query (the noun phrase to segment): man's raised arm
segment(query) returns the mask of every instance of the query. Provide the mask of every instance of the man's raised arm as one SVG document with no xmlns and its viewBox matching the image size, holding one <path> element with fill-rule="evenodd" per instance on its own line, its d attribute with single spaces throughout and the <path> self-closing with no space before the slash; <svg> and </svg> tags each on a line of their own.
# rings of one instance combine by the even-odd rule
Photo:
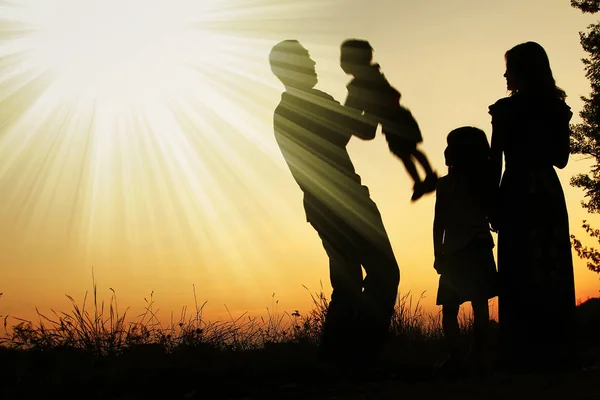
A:
<svg viewBox="0 0 600 400">
<path fill-rule="evenodd" d="M 371 140 L 375 138 L 378 125 L 378 120 L 371 116 L 362 112 L 363 111 L 347 105 L 343 106 L 338 104 L 338 110 L 336 110 L 336 115 L 339 116 L 337 123 L 346 131 L 363 140 Z"/>
</svg>

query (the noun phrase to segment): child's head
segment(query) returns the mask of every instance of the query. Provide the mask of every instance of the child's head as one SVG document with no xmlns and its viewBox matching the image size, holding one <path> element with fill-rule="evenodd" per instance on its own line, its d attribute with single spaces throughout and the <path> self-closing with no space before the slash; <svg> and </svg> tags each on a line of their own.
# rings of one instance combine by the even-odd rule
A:
<svg viewBox="0 0 600 400">
<path fill-rule="evenodd" d="M 451 169 L 467 167 L 468 168 L 476 168 L 484 165 L 489 162 L 490 147 L 485 133 L 480 129 L 469 126 L 465 126 L 453 130 L 448 134 L 447 141 L 447 147 L 444 152 L 446 165 Z"/>
<path fill-rule="evenodd" d="M 353 75 L 362 68 L 370 66 L 372 61 L 373 53 L 373 49 L 368 41 L 356 39 L 350 39 L 343 42 L 341 46 L 340 64 L 342 69 L 348 74 Z"/>
</svg>

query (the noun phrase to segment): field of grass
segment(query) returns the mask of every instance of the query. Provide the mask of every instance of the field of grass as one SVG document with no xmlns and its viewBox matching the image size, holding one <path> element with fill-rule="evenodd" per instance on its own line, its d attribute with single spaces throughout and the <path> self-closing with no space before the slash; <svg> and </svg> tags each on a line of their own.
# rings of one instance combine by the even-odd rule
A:
<svg viewBox="0 0 600 400">
<path fill-rule="evenodd" d="M 372 367 L 383 372 L 378 378 L 350 381 L 336 375 L 316 362 L 318 342 L 328 302 L 324 293 L 311 293 L 314 307 L 307 314 L 279 312 L 274 298 L 266 319 L 246 315 L 223 321 L 205 321 L 202 315 L 204 305 L 196 303 L 193 311 L 184 308 L 176 321 L 173 317 L 167 326 L 160 323 L 153 297 L 145 298 L 145 313 L 131 318 L 126 310 L 120 311 L 114 291 L 107 304 L 97 298 L 94 284 L 92 295 L 79 306 L 71 296 L 72 310 L 44 315 L 38 312 L 39 320 L 35 323 L 4 315 L 4 334 L 0 341 L 0 399 L 22 399 L 58 396 L 62 398 L 101 399 L 116 399 L 321 398 L 357 399 L 361 398 L 430 398 L 418 395 L 429 392 L 448 398 L 519 398 L 512 393 L 504 397 L 490 397 L 489 393 L 507 393 L 505 384 L 495 378 L 483 386 L 468 379 L 448 382 L 433 377 L 434 366 L 446 357 L 439 314 L 424 313 L 419 301 L 408 294 L 399 298 L 390 331 L 391 339 L 379 364 Z M 599 326 L 597 320 L 580 329 L 591 366 L 596 361 Z M 461 316 L 461 327 L 466 344 L 470 334 L 471 320 L 464 312 Z M 577 378 L 600 383 L 600 374 L 591 367 Z M 495 341 L 497 324 L 491 320 L 491 342 Z M 600 387 L 596 386 L 597 397 L 581 397 L 588 399 L 600 398 Z M 596 316 L 599 308 L 586 313 Z M 555 395 L 561 391 L 554 388 L 549 393 Z M 526 382 L 537 382 L 532 378 Z"/>
</svg>

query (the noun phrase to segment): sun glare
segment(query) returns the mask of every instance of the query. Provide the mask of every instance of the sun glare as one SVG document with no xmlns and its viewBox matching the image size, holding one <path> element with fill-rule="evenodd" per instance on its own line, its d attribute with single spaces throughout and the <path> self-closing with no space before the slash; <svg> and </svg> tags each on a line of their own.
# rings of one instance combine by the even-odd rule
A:
<svg viewBox="0 0 600 400">
<path fill-rule="evenodd" d="M 83 91 L 91 90 L 102 96 L 122 99 L 138 93 L 147 95 L 150 90 L 175 88 L 181 83 L 182 67 L 191 58 L 198 59 L 199 53 L 195 52 L 200 45 L 207 46 L 207 42 L 203 42 L 202 28 L 192 20 L 202 9 L 192 4 L 205 2 L 178 1 L 118 0 L 90 1 L 79 0 L 50 0 L 30 3 L 22 11 L 36 32 L 23 39 L 23 46 L 31 52 L 31 61 L 40 67 L 52 70 L 56 75 L 56 84 L 60 85 L 62 91 L 73 90 Z"/>
<path fill-rule="evenodd" d="M 248 0 L 17 0 L 0 2 L 0 190 L 4 202 L 0 212 L 0 227 L 18 239 L 14 246 L 55 249 L 64 248 L 86 254 L 85 264 L 162 265 L 197 265 L 203 261 L 221 269 L 228 258 L 238 270 L 261 236 L 270 236 L 269 225 L 261 222 L 287 210 L 286 205 L 274 200 L 277 191 L 265 176 L 275 169 L 285 170 L 272 137 L 272 98 L 277 100 L 281 88 L 268 70 L 267 55 L 274 42 L 295 33 L 286 29 L 289 20 L 312 17 L 324 3 L 312 1 Z"/>
</svg>

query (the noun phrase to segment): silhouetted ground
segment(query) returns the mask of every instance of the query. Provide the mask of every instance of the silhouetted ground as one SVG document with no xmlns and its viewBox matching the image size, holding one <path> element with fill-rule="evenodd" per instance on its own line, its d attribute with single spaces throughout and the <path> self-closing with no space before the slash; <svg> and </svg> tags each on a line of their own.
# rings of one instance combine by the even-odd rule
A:
<svg viewBox="0 0 600 400">
<path fill-rule="evenodd" d="M 314 361 L 314 349 L 304 349 L 300 346 L 289 346 L 285 349 L 274 347 L 270 349 L 237 353 L 211 353 L 196 349 L 185 349 L 185 355 L 166 355 L 157 348 L 140 349 L 111 359 L 95 359 L 82 353 L 65 350 L 56 350 L 47 354 L 35 353 L 1 352 L 2 373 L 1 399 L 32 399 L 46 397 L 98 399 L 337 399 L 382 399 L 386 398 L 419 399 L 587 399 L 600 399 L 600 370 L 595 360 L 600 360 L 598 347 L 588 359 L 588 368 L 572 372 L 549 374 L 510 375 L 497 372 L 494 376 L 482 379 L 469 376 L 453 379 L 435 378 L 430 362 L 403 364 L 393 359 L 379 364 L 380 376 L 352 377 L 337 376 L 329 371 L 320 369 Z"/>
<path fill-rule="evenodd" d="M 593 299 L 580 306 L 579 344 L 582 358 L 587 368 L 571 372 L 548 374 L 511 375 L 499 372 L 484 379 L 467 374 L 455 379 L 442 379 L 434 374 L 435 366 L 445 355 L 440 329 L 429 323 L 435 319 L 422 313 L 418 305 L 413 308 L 405 296 L 399 303 L 391 329 L 392 340 L 380 363 L 366 370 L 372 374 L 340 375 L 316 362 L 318 329 L 326 302 L 315 301 L 316 310 L 303 317 L 296 313 L 291 316 L 294 326 L 279 324 L 274 317 L 257 325 L 234 320 L 230 325 L 205 324 L 199 329 L 179 323 L 181 331 L 157 330 L 148 325 L 139 329 L 118 330 L 118 325 L 91 324 L 86 318 L 90 316 L 76 308 L 75 314 L 82 319 L 58 320 L 52 329 L 42 326 L 22 325 L 15 327 L 13 333 L 0 349 L 0 400 L 49 398 L 74 399 L 171 399 L 175 400 L 224 399 L 553 399 L 600 399 L 600 299 Z M 464 339 L 468 338 L 469 329 L 467 320 L 463 325 Z M 497 325 L 492 322 L 492 342 L 496 340 Z M 103 321 L 95 316 L 92 321 Z"/>
<path fill-rule="evenodd" d="M 492 399 L 531 399 L 590 400 L 600 399 L 600 372 L 596 369 L 567 374 L 559 374 L 550 376 L 538 375 L 522 375 L 516 376 L 500 375 L 481 381 L 465 379 L 447 380 L 422 380 L 415 382 L 409 382 L 399 379 L 394 379 L 376 382 L 358 383 L 341 383 L 336 385 L 307 387 L 297 386 L 282 387 L 275 390 L 267 391 L 244 397 L 236 397 L 240 399 L 268 398 L 277 399 L 347 399 L 351 400 L 368 399 L 463 399 L 471 400 Z M 201 395 L 193 398 L 198 399 L 203 398 Z"/>
</svg>

